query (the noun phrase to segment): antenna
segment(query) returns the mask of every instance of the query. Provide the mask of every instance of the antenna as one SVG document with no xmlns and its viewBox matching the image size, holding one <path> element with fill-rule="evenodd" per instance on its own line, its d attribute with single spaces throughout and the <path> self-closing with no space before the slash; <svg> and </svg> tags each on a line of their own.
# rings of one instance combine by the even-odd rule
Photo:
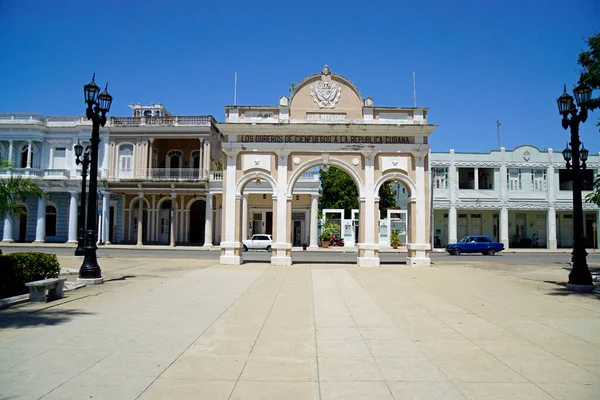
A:
<svg viewBox="0 0 600 400">
<path fill-rule="evenodd" d="M 498 147 L 500 150 L 500 130 L 501 124 L 499 120 L 496 121 L 497 129 L 497 133 Z"/>
<path fill-rule="evenodd" d="M 234 75 L 234 99 L 233 103 L 234 107 L 236 105 L 237 87 L 237 72 L 235 72 Z"/>
<path fill-rule="evenodd" d="M 413 91 L 414 105 L 415 109 L 417 107 L 416 96 L 416 80 L 415 73 L 413 70 Z"/>
</svg>

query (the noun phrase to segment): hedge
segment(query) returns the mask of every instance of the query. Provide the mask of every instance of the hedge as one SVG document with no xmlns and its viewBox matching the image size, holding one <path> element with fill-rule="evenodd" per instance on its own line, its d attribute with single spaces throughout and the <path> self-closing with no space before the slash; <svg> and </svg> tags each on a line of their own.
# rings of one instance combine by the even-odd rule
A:
<svg viewBox="0 0 600 400">
<path fill-rule="evenodd" d="M 0 298 L 4 298 L 27 293 L 28 289 L 23 285 L 28 282 L 50 278 L 57 278 L 60 272 L 60 266 L 55 254 L 50 254 L 35 252 L 23 252 L 0 255 Z"/>
</svg>

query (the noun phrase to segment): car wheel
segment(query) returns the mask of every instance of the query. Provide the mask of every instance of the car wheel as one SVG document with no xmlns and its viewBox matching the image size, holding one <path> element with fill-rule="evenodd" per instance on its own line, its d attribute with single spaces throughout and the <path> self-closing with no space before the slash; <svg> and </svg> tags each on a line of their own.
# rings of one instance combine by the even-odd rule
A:
<svg viewBox="0 0 600 400">
<path fill-rule="evenodd" d="M 246 245 L 244 243 L 243 247 L 243 251 L 246 252 L 248 251 L 248 249 Z"/>
<path fill-rule="evenodd" d="M 459 256 L 461 255 L 461 249 L 459 248 L 455 248 L 454 251 L 454 255 Z"/>
<path fill-rule="evenodd" d="M 266 250 L 269 252 L 273 251 L 272 250 L 270 245 L 268 246 L 267 246 Z"/>
<path fill-rule="evenodd" d="M 492 256 L 494 256 L 496 252 L 496 250 L 492 248 L 489 248 L 487 251 L 487 255 Z"/>
</svg>

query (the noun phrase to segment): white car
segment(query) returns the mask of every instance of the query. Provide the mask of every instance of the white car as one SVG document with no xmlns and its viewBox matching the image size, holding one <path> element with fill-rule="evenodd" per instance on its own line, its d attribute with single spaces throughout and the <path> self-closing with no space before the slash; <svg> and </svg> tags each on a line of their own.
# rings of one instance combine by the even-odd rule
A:
<svg viewBox="0 0 600 400">
<path fill-rule="evenodd" d="M 272 240 L 272 236 L 268 234 L 254 234 L 251 238 L 247 240 L 243 240 L 243 251 L 247 251 L 250 249 L 255 249 L 271 251 Z"/>
</svg>

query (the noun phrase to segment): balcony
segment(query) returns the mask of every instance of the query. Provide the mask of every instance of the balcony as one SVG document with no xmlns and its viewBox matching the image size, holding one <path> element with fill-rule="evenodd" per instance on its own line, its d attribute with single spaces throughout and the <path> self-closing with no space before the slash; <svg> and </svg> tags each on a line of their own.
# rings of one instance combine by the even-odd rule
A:
<svg viewBox="0 0 600 400">
<path fill-rule="evenodd" d="M 214 120 L 212 116 L 145 116 L 143 117 L 111 117 L 110 120 L 111 126 L 118 127 L 122 126 L 124 127 L 131 126 L 131 127 L 140 126 L 210 126 Z"/>
<path fill-rule="evenodd" d="M 190 168 L 152 168 L 148 169 L 111 170 L 104 170 L 101 178 L 110 181 L 115 181 L 140 180 L 160 182 L 163 181 L 196 181 L 207 180 L 209 176 L 207 170 Z"/>
<path fill-rule="evenodd" d="M 19 176 L 35 178 L 40 178 L 54 180 L 68 180 L 70 177 L 70 171 L 66 169 L 49 169 L 27 168 L 0 168 L 0 176 L 4 177 L 9 176 Z"/>
</svg>

